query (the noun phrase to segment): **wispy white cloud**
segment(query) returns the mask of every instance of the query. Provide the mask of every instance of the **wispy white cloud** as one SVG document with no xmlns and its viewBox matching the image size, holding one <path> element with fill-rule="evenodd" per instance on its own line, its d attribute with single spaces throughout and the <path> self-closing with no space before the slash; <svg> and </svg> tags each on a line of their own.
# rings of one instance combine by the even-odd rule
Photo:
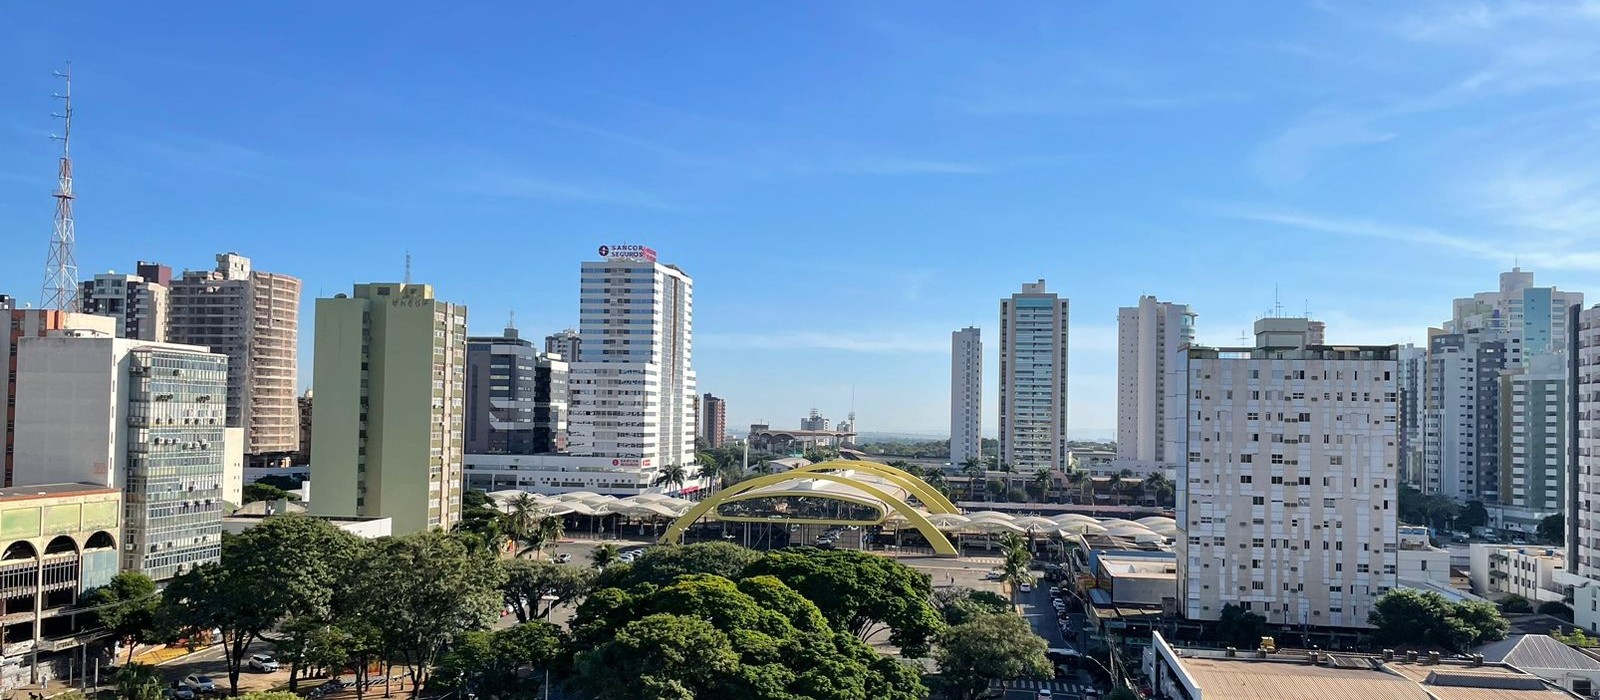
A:
<svg viewBox="0 0 1600 700">
<path fill-rule="evenodd" d="M 1541 236 L 1528 235 L 1509 237 L 1502 234 L 1482 237 L 1447 233 L 1431 227 L 1357 218 L 1347 218 L 1249 205 L 1220 205 L 1207 208 L 1216 214 L 1226 217 L 1315 233 L 1370 238 L 1411 245 L 1419 251 L 1447 251 L 1504 264 L 1518 258 L 1523 264 L 1538 268 L 1569 270 L 1600 271 L 1600 255 L 1587 237 Z M 1507 247 L 1506 241 L 1513 241 L 1517 247 Z"/>
<path fill-rule="evenodd" d="M 1303 179 L 1316 162 L 1334 150 L 1347 147 L 1379 144 L 1395 139 L 1397 133 L 1375 128 L 1373 115 L 1322 111 L 1307 115 L 1260 146 L 1255 155 L 1253 164 L 1258 175 L 1269 182 L 1288 183 Z"/>
<path fill-rule="evenodd" d="M 695 340 L 702 348 L 776 350 L 828 350 L 865 353 L 946 353 L 950 350 L 948 334 L 935 333 L 881 332 L 859 332 L 843 330 L 837 332 L 777 331 L 770 333 L 698 333 Z"/>
<path fill-rule="evenodd" d="M 462 186 L 461 189 L 489 196 L 532 200 L 603 204 L 662 210 L 676 210 L 680 207 L 653 193 L 623 184 L 608 182 L 561 180 L 532 175 L 512 175 L 498 174 L 481 176 Z"/>
</svg>

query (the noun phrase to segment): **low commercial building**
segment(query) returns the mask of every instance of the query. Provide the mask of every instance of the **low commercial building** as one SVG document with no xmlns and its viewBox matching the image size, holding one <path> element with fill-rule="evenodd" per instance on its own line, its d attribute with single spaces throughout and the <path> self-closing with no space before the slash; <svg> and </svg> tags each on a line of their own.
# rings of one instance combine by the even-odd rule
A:
<svg viewBox="0 0 1600 700">
<path fill-rule="evenodd" d="M 1536 606 L 1541 602 L 1561 601 L 1566 597 L 1565 583 L 1569 578 L 1565 573 L 1565 555 L 1561 549 L 1524 546 L 1511 546 L 1479 543 L 1470 547 L 1470 573 L 1473 593 L 1492 600 L 1498 600 L 1514 595 L 1524 597 Z"/>
<path fill-rule="evenodd" d="M 521 455 L 509 454 L 466 454 L 464 458 L 465 488 L 490 492 L 514 489 L 539 494 L 557 494 L 580 491 L 623 497 L 664 491 L 654 483 L 657 470 L 651 459 L 630 459 L 552 454 Z M 695 475 L 696 467 L 688 467 L 689 477 L 681 487 L 674 484 L 670 489 L 673 495 L 690 496 L 707 487 L 708 483 Z"/>
<path fill-rule="evenodd" d="M 1567 689 L 1506 663 L 1441 658 L 1439 654 L 1387 651 L 1382 654 L 1330 653 L 1314 650 L 1227 650 L 1174 648 L 1157 632 L 1144 659 L 1144 672 L 1155 697 L 1164 700 L 1322 700 L 1355 698 L 1363 700 L 1563 700 L 1580 697 Z"/>
<path fill-rule="evenodd" d="M 122 492 L 115 488 L 89 484 L 66 483 L 0 489 L 0 658 L 0 687 L 8 688 L 54 676 L 64 676 L 74 649 L 103 635 L 94 614 L 77 610 L 84 592 L 108 583 L 117 572 L 122 512 Z"/>
<path fill-rule="evenodd" d="M 287 513 L 306 514 L 308 509 L 303 503 L 285 499 L 277 501 L 256 501 L 241 507 L 223 519 L 223 531 L 231 535 L 237 535 L 259 524 L 268 517 Z M 342 530 L 366 539 L 372 539 L 391 536 L 393 532 L 393 520 L 387 517 L 335 517 L 315 516 Z"/>
<path fill-rule="evenodd" d="M 1583 697 L 1591 697 L 1600 686 L 1600 659 L 1591 653 L 1571 647 L 1547 635 L 1535 634 L 1521 634 L 1477 648 L 1476 653 L 1482 655 L 1486 662 L 1507 664 L 1532 674 Z"/>
</svg>

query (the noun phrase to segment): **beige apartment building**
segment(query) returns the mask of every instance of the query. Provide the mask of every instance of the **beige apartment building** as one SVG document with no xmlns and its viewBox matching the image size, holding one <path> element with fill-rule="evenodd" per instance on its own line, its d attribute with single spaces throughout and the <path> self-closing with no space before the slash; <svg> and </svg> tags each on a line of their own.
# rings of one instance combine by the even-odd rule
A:
<svg viewBox="0 0 1600 700">
<path fill-rule="evenodd" d="M 205 346 L 228 357 L 227 427 L 244 428 L 246 458 L 253 466 L 277 466 L 289 460 L 299 449 L 297 386 L 298 313 L 302 282 L 297 278 L 253 269 L 249 258 L 231 252 L 216 255 L 217 265 L 213 271 L 186 271 L 171 284 L 168 342 Z"/>
<path fill-rule="evenodd" d="M 352 294 L 316 300 L 313 388 L 316 404 L 312 427 L 311 513 L 324 516 L 392 518 L 394 535 L 450 526 L 459 519 L 463 462 L 467 339 L 465 307 L 436 299 L 431 285 L 374 282 L 355 286 Z"/>
<path fill-rule="evenodd" d="M 1397 447 L 1396 346 L 1325 346 L 1307 342 L 1321 331 L 1307 319 L 1266 319 L 1257 322 L 1255 348 L 1187 348 L 1169 380 L 1170 400 L 1186 408 L 1178 453 L 1185 459 L 1179 469 L 1177 514 L 1180 603 L 1186 618 L 1216 621 L 1225 603 L 1236 603 L 1267 618 L 1270 623 L 1352 628 L 1364 627 L 1374 599 L 1397 584 Z"/>
</svg>

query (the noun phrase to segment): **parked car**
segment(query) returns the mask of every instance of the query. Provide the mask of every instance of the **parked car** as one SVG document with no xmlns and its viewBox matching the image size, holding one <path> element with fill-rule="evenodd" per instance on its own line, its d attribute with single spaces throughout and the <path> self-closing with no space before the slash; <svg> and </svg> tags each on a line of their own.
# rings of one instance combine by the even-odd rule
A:
<svg viewBox="0 0 1600 700">
<path fill-rule="evenodd" d="M 216 685 L 212 678 L 204 674 L 192 674 L 185 677 L 182 681 L 183 686 L 197 693 L 208 694 L 216 692 Z"/>
<path fill-rule="evenodd" d="M 1031 583 L 1024 582 L 1019 585 L 1019 590 L 1024 593 L 1030 593 L 1033 589 Z"/>
<path fill-rule="evenodd" d="M 1036 696 L 1037 700 L 1049 700 L 1053 697 L 1051 689 L 1047 687 L 1041 687 L 1038 691 Z"/>
<path fill-rule="evenodd" d="M 165 697 L 175 700 L 195 700 L 196 696 L 195 692 L 174 682 L 174 687 L 164 689 L 163 693 Z"/>
<path fill-rule="evenodd" d="M 555 563 L 567 563 L 571 561 L 572 557 L 570 553 L 558 553 L 554 558 Z"/>
<path fill-rule="evenodd" d="M 249 668 L 254 671 L 266 673 L 276 672 L 280 669 L 280 665 L 272 656 L 265 654 L 256 654 L 249 657 L 248 664 Z"/>
</svg>

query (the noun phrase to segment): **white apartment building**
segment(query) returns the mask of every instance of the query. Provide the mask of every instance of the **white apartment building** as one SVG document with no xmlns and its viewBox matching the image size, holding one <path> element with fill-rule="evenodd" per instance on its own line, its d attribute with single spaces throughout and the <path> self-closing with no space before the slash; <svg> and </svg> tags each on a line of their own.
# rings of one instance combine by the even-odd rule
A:
<svg viewBox="0 0 1600 700">
<path fill-rule="evenodd" d="M 1481 500 L 1493 510 L 1498 504 L 1512 509 L 1495 520 L 1508 523 L 1513 529 L 1535 511 L 1513 505 L 1506 459 L 1512 454 L 1504 429 L 1523 423 L 1531 428 L 1548 423 L 1543 416 L 1531 418 L 1517 413 L 1523 409 L 1502 395 L 1504 373 L 1528 372 L 1541 356 L 1565 353 L 1568 347 L 1570 307 L 1582 304 L 1582 294 L 1535 286 L 1533 273 L 1516 268 L 1500 275 L 1498 290 L 1453 300 L 1452 315 L 1440 331 L 1430 331 L 1428 363 L 1423 405 L 1423 492 L 1447 495 L 1460 501 Z M 1566 471 L 1568 454 L 1556 455 L 1555 471 Z M 1542 445 L 1547 435 L 1527 433 L 1523 437 Z"/>
<path fill-rule="evenodd" d="M 0 397 L 4 397 L 4 404 L 0 404 L 0 444 L 5 448 L 0 463 L 3 470 L 3 486 L 13 485 L 16 414 L 16 395 L 17 385 L 15 372 L 11 370 L 17 366 L 20 341 L 25 338 L 40 337 L 62 330 L 79 330 L 107 336 L 116 336 L 115 320 L 109 317 L 90 314 L 58 311 L 47 309 L 20 308 L 12 297 L 0 294 L 0 320 L 6 320 L 9 331 L 0 344 L 0 367 L 8 370 L 0 373 Z"/>
<path fill-rule="evenodd" d="M 1570 404 L 1574 444 L 1572 477 L 1574 482 L 1569 502 L 1571 510 L 1568 515 L 1568 547 L 1574 573 L 1600 581 L 1600 305 L 1576 312 L 1576 326 L 1571 343 L 1572 354 Z"/>
<path fill-rule="evenodd" d="M 1019 472 L 1064 468 L 1067 464 L 1069 301 L 1047 291 L 1045 280 L 1041 279 L 1034 283 L 1025 283 L 1021 291 L 1000 302 L 999 409 L 1000 461 Z"/>
<path fill-rule="evenodd" d="M 570 366 L 571 407 L 569 453 L 590 459 L 596 468 L 626 468 L 649 480 L 664 466 L 682 465 L 694 472 L 696 423 L 696 380 L 692 365 L 692 280 L 681 268 L 657 262 L 655 252 L 643 246 L 601 246 L 602 260 L 581 264 L 579 356 Z M 692 479 L 682 491 L 697 486 Z"/>
<path fill-rule="evenodd" d="M 1397 584 L 1396 348 L 1392 346 L 1320 346 L 1307 343 L 1312 332 L 1306 319 L 1265 319 L 1257 323 L 1255 348 L 1189 348 L 1170 379 L 1185 403 L 1177 497 L 1179 592 L 1186 618 L 1216 621 L 1226 603 L 1237 603 L 1275 623 L 1347 628 L 1364 627 L 1374 599 Z"/>
<path fill-rule="evenodd" d="M 950 462 L 959 465 L 970 459 L 981 459 L 983 372 L 983 356 L 980 328 L 969 327 L 952 332 Z"/>
<path fill-rule="evenodd" d="M 18 486 L 82 481 L 124 491 L 124 528 L 123 569 L 142 572 L 159 581 L 220 556 L 226 457 L 226 356 L 201 347 L 116 338 L 84 331 L 62 331 L 47 337 L 22 339 L 17 366 L 17 423 L 14 479 Z"/>
<path fill-rule="evenodd" d="M 1569 576 L 1566 572 L 1565 556 L 1559 548 L 1474 543 L 1469 547 L 1469 569 L 1473 594 L 1497 601 L 1512 595 L 1520 596 L 1532 602 L 1535 607 L 1544 602 L 1564 600 Z"/>
<path fill-rule="evenodd" d="M 138 265 L 138 274 L 103 273 L 81 283 L 79 295 L 82 312 L 115 318 L 117 337 L 165 342 L 169 336 L 170 293 L 171 269 L 165 266 L 141 261 Z"/>
<path fill-rule="evenodd" d="M 1118 319 L 1118 362 L 1117 455 L 1119 468 L 1128 468 L 1141 475 L 1178 463 L 1177 457 L 1167 453 L 1170 441 L 1165 432 L 1168 419 L 1166 378 L 1179 350 L 1195 341 L 1195 315 L 1187 305 L 1160 301 L 1155 296 L 1141 296 L 1138 306 L 1120 308 Z"/>
</svg>

